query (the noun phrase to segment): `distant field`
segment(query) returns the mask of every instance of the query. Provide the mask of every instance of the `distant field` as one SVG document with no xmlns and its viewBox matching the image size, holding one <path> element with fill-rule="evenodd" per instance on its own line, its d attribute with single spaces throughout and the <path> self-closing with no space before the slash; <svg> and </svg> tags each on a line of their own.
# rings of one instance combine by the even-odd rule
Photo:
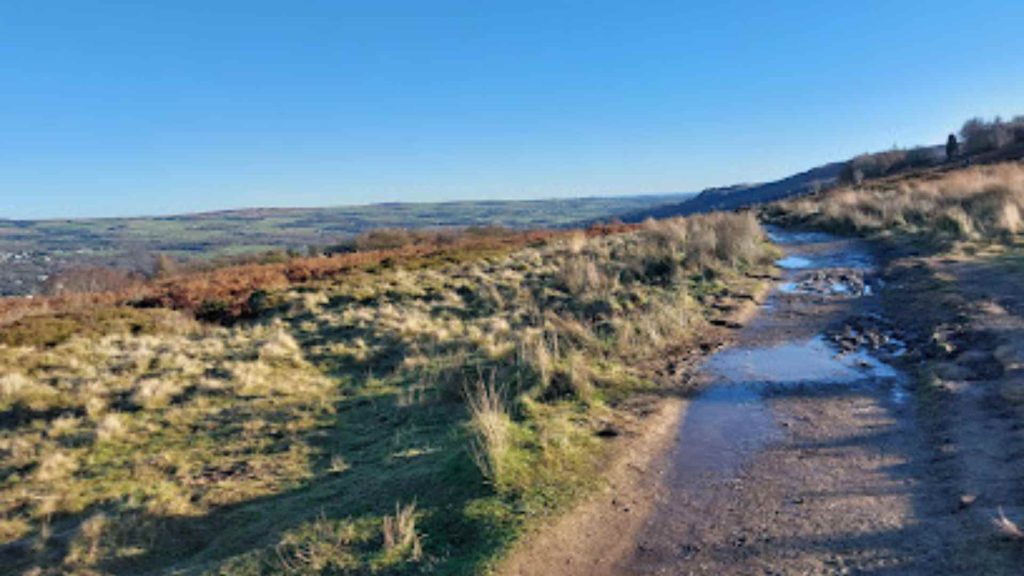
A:
<svg viewBox="0 0 1024 576">
<path fill-rule="evenodd" d="M 416 228 L 497 225 L 515 228 L 551 228 L 610 217 L 684 199 L 686 194 L 522 201 L 472 201 L 412 204 L 394 203 L 332 208 L 289 209 L 255 209 L 162 217 L 31 221 L 0 220 L 0 296 L 33 294 L 40 291 L 46 279 L 55 272 L 72 267 L 101 265 L 142 270 L 151 265 L 154 254 L 161 253 L 186 260 L 276 249 L 304 249 L 308 246 L 325 246 L 339 242 L 370 229 L 384 227 Z"/>
</svg>

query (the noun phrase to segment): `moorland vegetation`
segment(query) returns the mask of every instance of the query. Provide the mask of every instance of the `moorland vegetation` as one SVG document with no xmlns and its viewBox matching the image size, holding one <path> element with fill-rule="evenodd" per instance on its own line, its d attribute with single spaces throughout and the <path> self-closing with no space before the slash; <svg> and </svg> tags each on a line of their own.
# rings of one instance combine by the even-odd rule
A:
<svg viewBox="0 0 1024 576">
<path fill-rule="evenodd" d="M 631 418 L 629 399 L 658 385 L 648 368 L 671 348 L 695 346 L 726 298 L 760 284 L 775 254 L 752 213 L 710 215 L 595 230 L 464 239 L 442 246 L 421 244 L 178 275 L 138 285 L 123 293 L 97 293 L 8 308 L 0 347 L 0 555 L 6 572 L 80 574 L 173 572 L 225 574 L 418 573 L 475 574 L 487 569 L 531 524 L 562 509 L 599 484 L 612 439 Z"/>
</svg>

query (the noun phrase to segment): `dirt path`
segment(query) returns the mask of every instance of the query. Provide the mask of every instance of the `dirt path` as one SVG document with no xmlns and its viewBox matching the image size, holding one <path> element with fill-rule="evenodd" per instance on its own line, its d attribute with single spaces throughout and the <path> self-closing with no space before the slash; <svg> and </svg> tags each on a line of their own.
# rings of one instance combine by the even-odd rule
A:
<svg viewBox="0 0 1024 576">
<path fill-rule="evenodd" d="M 1015 543 L 997 542 L 990 511 L 973 505 L 978 494 L 967 490 L 963 467 L 971 455 L 948 454 L 948 415 L 935 413 L 908 391 L 906 377 L 891 367 L 905 352 L 894 332 L 860 330 L 868 323 L 880 325 L 877 281 L 870 256 L 861 246 L 814 235 L 780 235 L 787 249 L 785 278 L 755 321 L 739 332 L 737 345 L 711 357 L 702 370 L 707 386 L 694 398 L 665 407 L 622 470 L 611 470 L 612 487 L 525 544 L 507 565 L 507 574 L 1024 574 Z M 870 344 L 870 354 L 858 344 Z"/>
</svg>

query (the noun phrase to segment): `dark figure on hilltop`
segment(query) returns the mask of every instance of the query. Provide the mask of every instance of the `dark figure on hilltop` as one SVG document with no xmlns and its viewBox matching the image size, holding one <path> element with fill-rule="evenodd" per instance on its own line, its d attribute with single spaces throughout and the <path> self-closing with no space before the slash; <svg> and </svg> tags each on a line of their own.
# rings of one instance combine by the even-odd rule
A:
<svg viewBox="0 0 1024 576">
<path fill-rule="evenodd" d="M 946 151 L 946 157 L 947 161 L 951 161 L 958 155 L 959 149 L 959 142 L 954 134 L 950 134 L 947 140 L 945 151 Z"/>
</svg>

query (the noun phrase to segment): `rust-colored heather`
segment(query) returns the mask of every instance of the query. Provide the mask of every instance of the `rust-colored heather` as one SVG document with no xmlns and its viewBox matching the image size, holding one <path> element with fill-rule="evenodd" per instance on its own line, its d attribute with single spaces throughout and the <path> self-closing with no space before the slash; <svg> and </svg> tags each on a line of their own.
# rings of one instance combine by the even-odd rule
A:
<svg viewBox="0 0 1024 576">
<path fill-rule="evenodd" d="M 0 298 L 0 327 L 28 316 L 65 313 L 95 306 L 136 305 L 167 308 L 194 313 L 211 303 L 216 303 L 227 317 L 236 317 L 244 313 L 250 297 L 256 291 L 276 291 L 294 285 L 341 276 L 358 270 L 400 264 L 406 266 L 424 265 L 436 260 L 466 259 L 491 252 L 507 251 L 541 243 L 567 235 L 569 231 L 536 230 L 523 232 L 503 232 L 490 235 L 474 231 L 451 236 L 438 236 L 433 242 L 421 242 L 395 248 L 347 253 L 324 257 L 300 257 L 277 263 L 231 265 L 211 270 L 186 272 L 132 285 L 124 290 L 87 293 L 65 293 L 58 296 Z M 632 227 L 624 225 L 609 225 L 589 229 L 587 235 L 605 235 L 628 231 Z"/>
</svg>

